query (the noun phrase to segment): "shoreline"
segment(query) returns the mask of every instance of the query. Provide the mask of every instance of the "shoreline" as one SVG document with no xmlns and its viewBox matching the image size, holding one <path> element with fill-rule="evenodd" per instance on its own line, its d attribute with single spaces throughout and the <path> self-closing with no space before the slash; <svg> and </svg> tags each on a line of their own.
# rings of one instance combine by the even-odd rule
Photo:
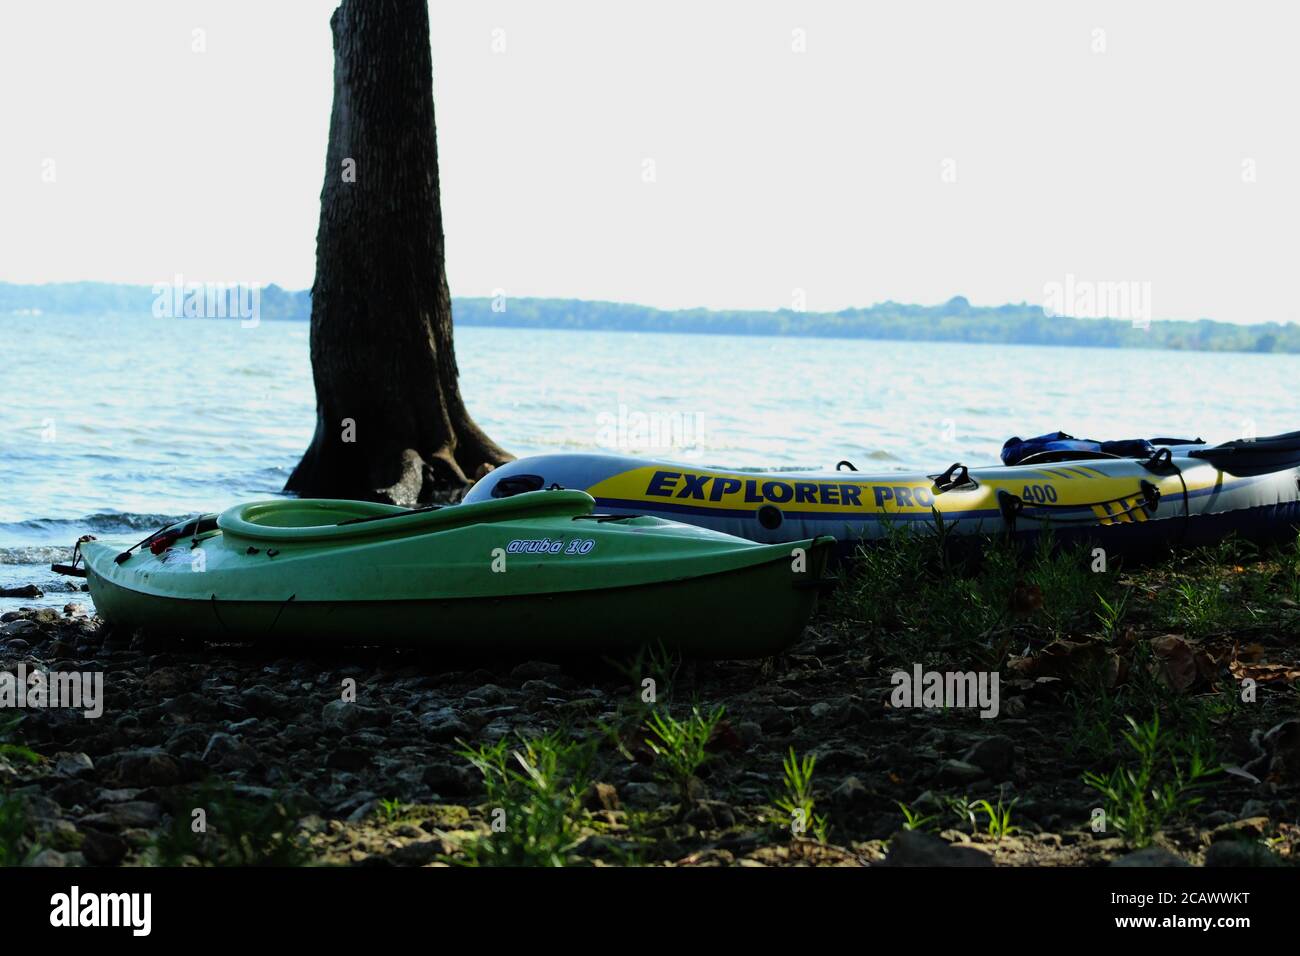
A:
<svg viewBox="0 0 1300 956">
<path fill-rule="evenodd" d="M 1043 607 L 1013 610 L 999 628 L 953 629 L 954 593 L 929 591 L 930 609 L 906 593 L 882 601 L 877 582 L 892 569 L 878 563 L 857 570 L 786 654 L 751 662 L 684 661 L 655 654 L 616 664 L 531 661 L 486 666 L 440 661 L 436 652 L 376 649 L 296 654 L 252 646 L 172 647 L 151 638 L 115 633 L 93 617 L 42 610 L 0 614 L 0 667 L 103 672 L 107 706 L 100 721 L 64 711 L 28 710 L 9 740 L 43 756 L 35 765 L 0 756 L 5 797 L 23 805 L 29 834 L 12 852 L 41 865 L 233 862 L 219 842 L 180 839 L 175 827 L 195 801 L 247 834 L 254 852 L 292 863 L 417 865 L 496 861 L 490 847 L 521 853 L 515 862 L 541 862 L 494 833 L 494 811 L 541 814 L 536 796 L 492 775 L 490 751 L 501 739 L 519 751 L 530 738 L 564 783 L 551 817 L 558 860 L 573 865 L 1138 865 L 1261 865 L 1300 860 L 1300 721 L 1293 716 L 1300 669 L 1300 603 L 1275 596 L 1296 579 L 1294 551 L 1253 556 L 1224 548 L 1211 555 L 1182 555 L 1098 585 L 1099 593 L 1130 593 L 1128 616 L 1103 636 L 1093 600 L 1067 614 L 1046 573 L 1070 583 L 1060 562 L 1020 567 L 1013 579 L 988 566 L 927 585 L 987 594 L 1007 583 L 1014 601 L 1027 580 L 1043 580 Z M 1196 789 L 1153 835 L 1094 832 L 1093 811 L 1106 802 L 1082 775 L 1105 774 L 1124 757 L 1124 715 L 1145 721 L 1148 703 L 1161 713 L 1170 756 L 1191 746 L 1215 748 L 1215 761 L 1238 769 Z M 899 707 L 893 673 L 993 669 L 1002 677 L 996 718 L 958 707 Z M 790 832 L 774 810 L 789 789 L 782 763 L 792 750 L 800 761 L 813 754 L 811 821 L 826 818 L 825 839 Z M 685 736 L 705 727 L 704 763 L 693 773 L 671 779 L 652 724 L 656 713 Z M 1188 617 L 1187 587 L 1228 588 L 1216 617 Z M 1232 702 L 1242 675 L 1254 675 L 1258 697 L 1250 704 Z M 659 689 L 654 704 L 643 700 L 646 678 Z M 917 556 L 901 549 L 878 560 L 899 562 Z"/>
</svg>

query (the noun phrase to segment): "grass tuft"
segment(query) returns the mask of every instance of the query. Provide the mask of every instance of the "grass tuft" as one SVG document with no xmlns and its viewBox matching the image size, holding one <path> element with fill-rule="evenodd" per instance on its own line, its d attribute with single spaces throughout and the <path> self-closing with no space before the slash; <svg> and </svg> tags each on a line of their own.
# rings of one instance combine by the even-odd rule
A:
<svg viewBox="0 0 1300 956">
<path fill-rule="evenodd" d="M 800 838 L 810 831 L 820 844 L 826 844 L 829 829 L 828 816 L 816 814 L 816 804 L 812 780 L 816 762 L 815 754 L 808 754 L 800 761 L 792 746 L 783 762 L 784 792 L 775 799 L 771 820 L 781 826 L 788 826 L 795 837 Z"/>
<path fill-rule="evenodd" d="M 473 866 L 565 866 L 570 852 L 580 840 L 581 821 L 587 817 L 581 802 L 590 782 L 590 770 L 595 748 L 591 741 L 580 741 L 558 731 L 536 738 L 520 738 L 512 743 L 508 738 L 472 749 L 462 743 L 461 755 L 481 772 L 487 795 L 490 833 L 466 845 L 464 863 Z"/>
<path fill-rule="evenodd" d="M 726 709 L 721 706 L 706 716 L 702 715 L 697 704 L 685 720 L 679 721 L 663 711 L 652 712 L 645 725 L 652 735 L 644 741 L 656 757 L 655 770 L 663 780 L 676 788 L 681 806 L 690 803 L 690 784 L 696 773 L 709 760 L 707 745 L 716 727 L 724 715 Z"/>
<path fill-rule="evenodd" d="M 1125 718 L 1131 728 L 1122 735 L 1132 753 L 1131 765 L 1115 767 L 1108 775 L 1090 771 L 1084 774 L 1084 783 L 1105 797 L 1107 820 L 1133 847 L 1149 846 L 1158 832 L 1169 822 L 1185 817 L 1203 801 L 1198 791 L 1213 783 L 1220 770 L 1202 749 L 1204 741 L 1196 740 L 1181 742 L 1173 740 L 1162 730 L 1158 714 L 1141 724 L 1131 716 Z"/>
</svg>

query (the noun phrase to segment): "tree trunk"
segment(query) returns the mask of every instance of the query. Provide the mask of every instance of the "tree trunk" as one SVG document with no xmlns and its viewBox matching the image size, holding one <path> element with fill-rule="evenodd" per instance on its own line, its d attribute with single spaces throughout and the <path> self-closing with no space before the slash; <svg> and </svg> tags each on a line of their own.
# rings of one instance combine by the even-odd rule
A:
<svg viewBox="0 0 1300 956">
<path fill-rule="evenodd" d="M 511 458 L 473 423 L 461 400 L 453 344 L 451 304 L 446 277 L 426 0 L 345 0 L 331 18 L 335 54 L 334 95 L 317 240 L 317 264 L 312 296 L 310 345 L 318 419 L 312 442 L 284 489 L 302 496 L 365 499 L 408 505 L 455 497 L 483 473 Z"/>
</svg>

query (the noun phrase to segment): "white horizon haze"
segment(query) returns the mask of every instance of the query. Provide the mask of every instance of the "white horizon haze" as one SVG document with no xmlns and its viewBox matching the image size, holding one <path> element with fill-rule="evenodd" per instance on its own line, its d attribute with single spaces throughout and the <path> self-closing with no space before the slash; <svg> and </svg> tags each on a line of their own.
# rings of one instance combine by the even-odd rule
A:
<svg viewBox="0 0 1300 956">
<path fill-rule="evenodd" d="M 453 296 L 570 297 L 675 308 L 836 310 L 886 301 L 936 305 L 960 294 L 976 305 L 1045 301 L 1054 289 L 1112 281 L 1141 290 L 1153 318 L 1300 322 L 1290 282 L 1300 245 L 1300 130 L 1292 120 L 1300 66 L 1290 49 L 1300 9 L 1261 3 L 870 3 L 713 0 L 709 3 L 432 2 L 430 13 L 448 277 Z M 243 0 L 143 0 L 127 5 L 58 0 L 6 6 L 0 18 L 0 281 L 35 283 L 89 280 L 149 285 L 185 279 L 310 288 L 332 91 L 330 15 L 338 0 L 261 4 Z"/>
</svg>

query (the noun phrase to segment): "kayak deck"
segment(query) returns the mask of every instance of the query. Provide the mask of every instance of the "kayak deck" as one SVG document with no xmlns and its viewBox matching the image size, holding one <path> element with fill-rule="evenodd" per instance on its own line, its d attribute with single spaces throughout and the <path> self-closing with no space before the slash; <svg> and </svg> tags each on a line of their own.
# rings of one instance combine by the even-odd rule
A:
<svg viewBox="0 0 1300 956">
<path fill-rule="evenodd" d="M 414 511 L 367 503 L 308 500 L 257 502 L 230 509 L 211 521 L 186 525 L 201 532 L 186 538 L 166 537 L 128 553 L 98 541 L 83 544 L 88 582 L 101 616 L 114 624 L 223 641 L 288 639 L 332 643 L 415 644 L 477 651 L 601 653 L 659 642 L 699 656 L 743 657 L 768 655 L 796 639 L 813 608 L 832 542 L 830 538 L 766 546 L 660 518 L 593 515 L 593 499 L 580 491 L 538 492 L 483 504 Z"/>
</svg>

